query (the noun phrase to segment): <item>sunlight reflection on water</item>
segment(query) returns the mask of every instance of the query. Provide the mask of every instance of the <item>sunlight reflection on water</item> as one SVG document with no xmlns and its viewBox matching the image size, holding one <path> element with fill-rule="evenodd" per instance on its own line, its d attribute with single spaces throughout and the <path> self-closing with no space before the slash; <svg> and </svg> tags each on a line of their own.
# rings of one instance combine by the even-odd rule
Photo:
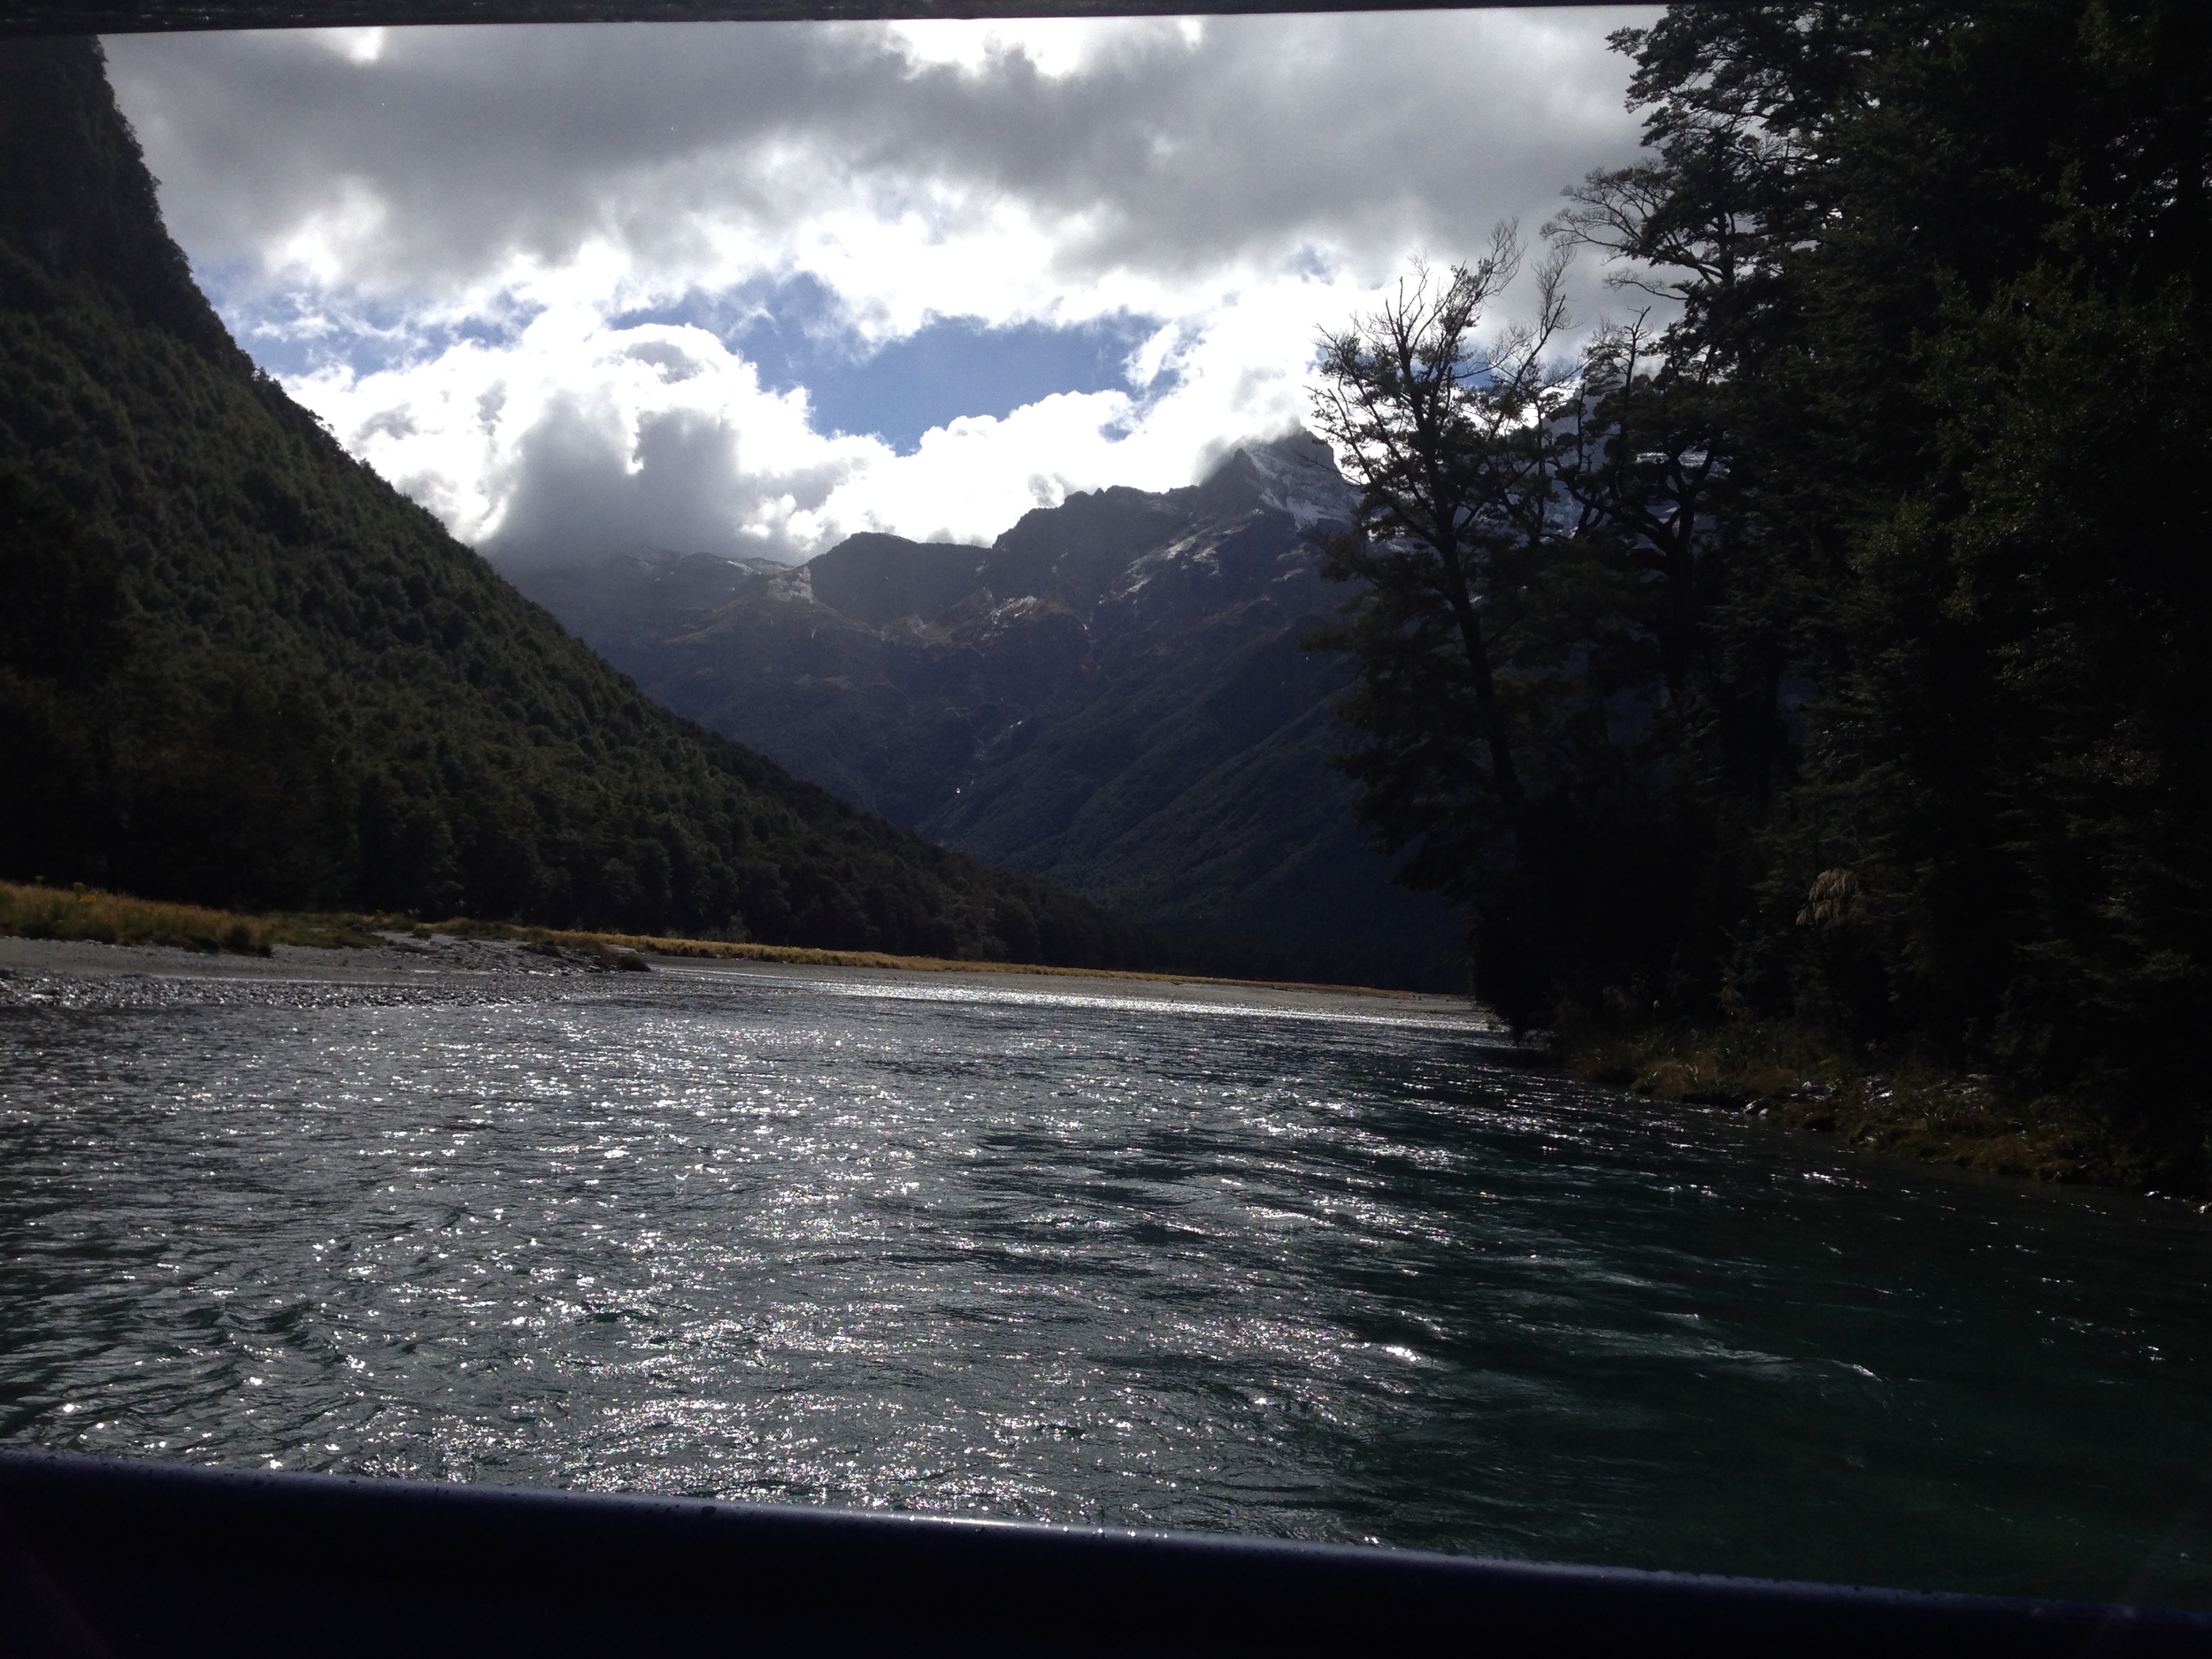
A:
<svg viewBox="0 0 2212 1659">
<path fill-rule="evenodd" d="M 1857 1160 L 1822 1142 L 1608 1096 L 1503 1065 L 1482 1033 L 1435 1019 L 1025 989 L 678 972 L 600 980 L 355 987 L 158 984 L 0 1008 L 0 1432 L 12 1440 L 220 1463 L 1360 1539 L 1554 1558 L 1989 1589 L 2212 1600 L 2190 1503 L 2212 1449 L 2204 1228 L 2136 1200 L 2071 1198 Z"/>
</svg>

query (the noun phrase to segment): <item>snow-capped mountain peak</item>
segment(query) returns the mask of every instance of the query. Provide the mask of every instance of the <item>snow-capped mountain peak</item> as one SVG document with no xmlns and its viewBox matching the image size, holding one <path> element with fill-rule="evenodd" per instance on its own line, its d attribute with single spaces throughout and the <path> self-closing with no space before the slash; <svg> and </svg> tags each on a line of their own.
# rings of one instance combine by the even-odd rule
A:
<svg viewBox="0 0 2212 1659">
<path fill-rule="evenodd" d="M 1247 443 L 1233 452 L 1208 481 L 1210 487 L 1237 472 L 1247 472 L 1256 487 L 1258 503 L 1287 513 L 1302 534 L 1318 525 L 1350 525 L 1359 499 L 1356 488 L 1342 476 L 1326 443 L 1302 428 L 1271 441 Z"/>
</svg>

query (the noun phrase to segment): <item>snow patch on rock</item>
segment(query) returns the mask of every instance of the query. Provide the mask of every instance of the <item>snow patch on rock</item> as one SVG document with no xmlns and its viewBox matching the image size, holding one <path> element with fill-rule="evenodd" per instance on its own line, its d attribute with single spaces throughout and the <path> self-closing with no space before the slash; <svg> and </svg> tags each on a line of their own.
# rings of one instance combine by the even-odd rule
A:
<svg viewBox="0 0 2212 1659">
<path fill-rule="evenodd" d="M 1241 452 L 1262 480 L 1261 503 L 1288 513 L 1302 533 L 1325 524 L 1348 527 L 1353 523 L 1359 494 L 1341 474 L 1325 442 L 1302 429 L 1269 442 L 1245 446 Z"/>
</svg>

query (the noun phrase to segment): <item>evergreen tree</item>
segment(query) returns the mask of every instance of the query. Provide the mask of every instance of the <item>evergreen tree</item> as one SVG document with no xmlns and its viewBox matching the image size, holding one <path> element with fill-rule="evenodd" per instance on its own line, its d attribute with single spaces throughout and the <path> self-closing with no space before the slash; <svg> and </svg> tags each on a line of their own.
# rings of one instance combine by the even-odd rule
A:
<svg viewBox="0 0 2212 1659">
<path fill-rule="evenodd" d="M 1590 450 L 1589 382 L 1554 350 L 1565 324 L 1564 257 L 1555 252 L 1536 268 L 1533 318 L 1475 344 L 1485 309 L 1520 271 L 1521 250 L 1510 228 L 1498 232 L 1488 257 L 1440 280 L 1423 269 L 1374 315 L 1325 342 L 1315 423 L 1337 448 L 1363 495 L 1359 526 L 1333 544 L 1325 573 L 1352 587 L 1340 624 L 1310 642 L 1352 655 L 1363 672 L 1341 713 L 1372 741 L 1341 764 L 1363 786 L 1363 811 L 1391 851 L 1412 848 L 1404 879 L 1447 893 L 1469 913 L 1476 993 L 1519 1027 L 1547 1023 L 1563 995 L 1631 986 L 1641 996 L 1678 929 L 1675 838 L 1652 833 L 1666 815 L 1662 781 L 1638 733 L 1650 723 L 1652 652 L 1634 619 L 1648 607 L 1590 503 L 1585 480 L 1601 466 Z"/>
<path fill-rule="evenodd" d="M 1771 3 L 1685 5 L 1616 42 L 1637 61 L 1631 95 L 1647 109 L 1645 157 L 1577 186 L 1554 232 L 1612 258 L 1623 288 L 1662 296 L 1673 319 L 1601 332 L 1571 400 L 1578 444 L 1550 473 L 1552 524 L 1574 529 L 1497 610 L 1499 637 L 1546 639 L 1548 658 L 1498 649 L 1500 684 L 1541 683 L 1544 702 L 1649 708 L 1648 721 L 1613 721 L 1607 743 L 1554 750 L 1588 800 L 1624 816 L 1613 836 L 1569 843 L 1580 872 L 1532 879 L 1534 838 L 1519 843 L 1521 905 L 1505 932 L 1528 977 L 1519 1004 L 1709 1017 L 1747 1009 L 2003 1071 L 2017 1097 L 2062 1092 L 2170 1167 L 2202 1166 L 2207 1112 L 2191 1035 L 2212 1008 L 2206 913 L 2212 866 L 2210 411 L 2204 407 L 2212 202 L 2212 12 L 2162 0 L 1990 0 L 1984 4 Z M 1408 810 L 1385 757 L 1465 743 L 1437 684 L 1388 673 L 1359 628 L 1386 588 L 1380 568 L 1346 561 L 1354 620 L 1336 642 L 1363 652 L 1354 723 L 1394 736 L 1351 762 L 1388 834 L 1433 849 L 1409 873 L 1442 886 L 1488 867 L 1463 855 L 1437 795 Z M 1646 909 L 1591 910 L 1573 895 L 1608 888 L 1602 846 L 1649 844 L 1681 900 L 1658 930 Z M 1620 600 L 1612 613 L 1571 599 L 1596 590 Z M 1494 917 L 1471 911 L 1479 959 Z"/>
</svg>

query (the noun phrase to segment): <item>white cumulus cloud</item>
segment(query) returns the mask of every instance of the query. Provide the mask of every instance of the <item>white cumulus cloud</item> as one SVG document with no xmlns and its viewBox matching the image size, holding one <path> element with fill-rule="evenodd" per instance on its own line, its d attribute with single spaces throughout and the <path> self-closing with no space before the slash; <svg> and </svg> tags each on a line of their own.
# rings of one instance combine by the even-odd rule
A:
<svg viewBox="0 0 2212 1659">
<path fill-rule="evenodd" d="M 1499 219 L 1540 224 L 1566 183 L 1633 152 L 1624 64 L 1604 37 L 1649 12 L 1571 10 L 1076 21 L 400 29 L 130 37 L 108 43 L 117 90 L 162 180 L 165 212 L 241 338 L 357 452 L 495 557 L 577 557 L 641 546 L 798 558 L 857 528 L 986 541 L 1030 507 L 1106 483 L 1186 483 L 1231 441 L 1285 428 L 1302 414 L 1316 333 L 1362 310 L 1417 250 L 1443 261 L 1476 250 Z M 950 408 L 910 447 L 828 430 L 806 381 L 950 318 L 993 328 L 1151 319 L 1119 379 L 993 407 Z M 738 325 L 764 308 L 801 349 L 772 381 Z"/>
</svg>

